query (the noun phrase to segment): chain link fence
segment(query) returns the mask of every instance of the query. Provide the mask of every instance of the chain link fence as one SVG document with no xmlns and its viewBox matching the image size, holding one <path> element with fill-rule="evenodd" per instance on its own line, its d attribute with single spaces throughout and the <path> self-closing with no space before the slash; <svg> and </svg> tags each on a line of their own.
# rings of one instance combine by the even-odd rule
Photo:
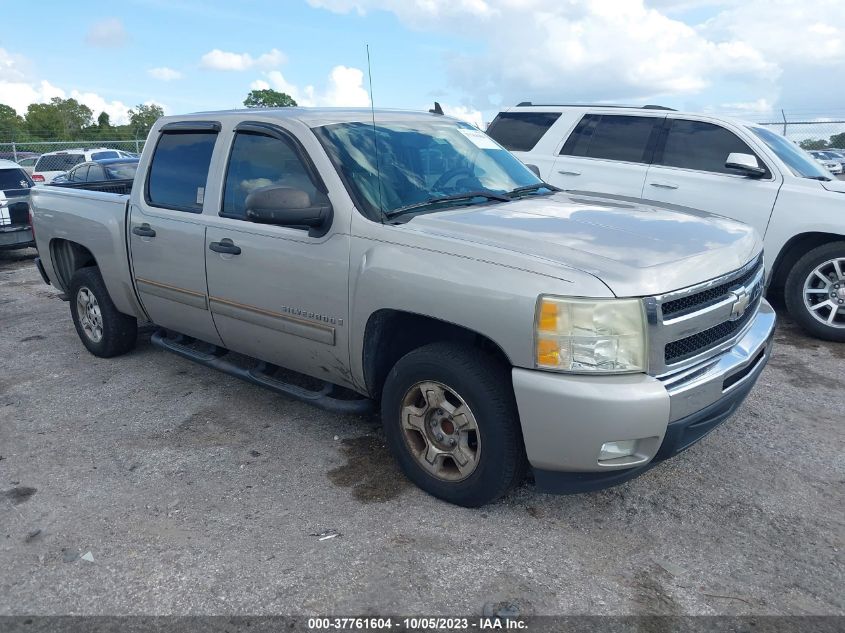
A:
<svg viewBox="0 0 845 633">
<path fill-rule="evenodd" d="M 10 142 L 0 143 L 0 159 L 12 160 L 16 162 L 23 159 L 35 157 L 45 153 L 73 149 L 106 148 L 120 150 L 131 153 L 140 154 L 144 147 L 145 139 L 135 139 L 131 140 L 94 140 L 60 141 Z"/>
<path fill-rule="evenodd" d="M 773 121 L 772 120 L 760 122 L 761 125 L 769 126 L 805 149 L 811 150 L 828 148 L 845 149 L 845 117 L 833 118 L 820 118 Z"/>
</svg>

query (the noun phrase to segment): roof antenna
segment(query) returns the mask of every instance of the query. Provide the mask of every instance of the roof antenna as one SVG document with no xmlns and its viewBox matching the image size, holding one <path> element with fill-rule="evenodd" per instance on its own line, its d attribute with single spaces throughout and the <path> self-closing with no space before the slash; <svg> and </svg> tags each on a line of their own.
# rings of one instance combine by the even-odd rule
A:
<svg viewBox="0 0 845 633">
<path fill-rule="evenodd" d="M 376 129 L 374 103 L 372 85 L 372 77 L 370 59 L 369 45 L 366 43 L 367 60 L 371 110 L 373 139 L 376 163 L 378 186 L 378 197 L 379 209 L 383 219 L 384 211 L 382 201 L 382 188 L 380 172 L 380 164 Z"/>
<path fill-rule="evenodd" d="M 433 109 L 429 109 L 429 113 L 440 115 L 443 115 L 444 113 L 441 106 L 436 100 L 434 103 L 434 107 Z"/>
</svg>

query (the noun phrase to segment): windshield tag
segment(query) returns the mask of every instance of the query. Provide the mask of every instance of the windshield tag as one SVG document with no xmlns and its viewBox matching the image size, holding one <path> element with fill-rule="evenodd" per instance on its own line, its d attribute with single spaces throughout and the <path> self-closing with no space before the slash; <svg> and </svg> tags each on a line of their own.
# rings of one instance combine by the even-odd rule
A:
<svg viewBox="0 0 845 633">
<path fill-rule="evenodd" d="M 479 130 L 472 130 L 463 128 L 459 128 L 458 131 L 462 134 L 479 149 L 500 149 L 499 145 L 483 132 Z"/>
<path fill-rule="evenodd" d="M 196 204 L 201 205 L 204 203 L 204 187 L 198 187 L 197 190 L 196 200 Z"/>
</svg>

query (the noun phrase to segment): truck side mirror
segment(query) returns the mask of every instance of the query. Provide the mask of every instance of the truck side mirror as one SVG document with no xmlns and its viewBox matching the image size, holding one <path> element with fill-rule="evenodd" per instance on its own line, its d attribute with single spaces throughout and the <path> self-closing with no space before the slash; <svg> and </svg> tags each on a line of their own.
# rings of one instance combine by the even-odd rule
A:
<svg viewBox="0 0 845 633">
<path fill-rule="evenodd" d="M 308 193 L 300 189 L 282 186 L 267 186 L 255 190 L 248 195 L 245 202 L 247 219 L 253 222 L 286 226 L 308 228 L 310 237 L 319 237 L 325 234 L 330 226 L 333 213 L 331 204 L 325 196 L 318 194 L 325 200 L 314 205 Z"/>
<path fill-rule="evenodd" d="M 541 176 L 540 171 L 537 165 L 531 164 L 525 164 L 528 169 L 531 170 L 539 179 Z"/>
<path fill-rule="evenodd" d="M 750 177 L 757 178 L 762 177 L 766 172 L 765 168 L 760 167 L 757 158 L 752 154 L 734 152 L 729 154 L 725 164 L 726 168 L 734 169 L 741 172 L 745 175 Z"/>
</svg>

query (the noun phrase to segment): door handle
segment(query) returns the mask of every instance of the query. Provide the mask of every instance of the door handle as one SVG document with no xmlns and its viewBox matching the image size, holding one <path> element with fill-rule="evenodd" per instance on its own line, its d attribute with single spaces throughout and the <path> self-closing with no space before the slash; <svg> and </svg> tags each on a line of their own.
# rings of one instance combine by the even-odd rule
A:
<svg viewBox="0 0 845 633">
<path fill-rule="evenodd" d="M 149 223 L 144 223 L 139 226 L 135 226 L 132 230 L 133 234 L 143 237 L 156 237 L 156 231 L 150 227 Z"/>
<path fill-rule="evenodd" d="M 209 249 L 215 252 L 224 254 L 239 255 L 241 252 L 241 248 L 235 245 L 232 240 L 228 238 L 225 238 L 218 242 L 211 242 L 209 245 Z"/>
<path fill-rule="evenodd" d="M 566 175 L 577 176 L 581 175 L 581 172 L 576 171 L 562 170 L 558 170 L 558 173 L 562 175 Z"/>
<path fill-rule="evenodd" d="M 649 182 L 650 186 L 654 187 L 675 190 L 673 189 L 678 189 L 678 185 L 673 183 L 655 181 L 650 183 Z"/>
</svg>

